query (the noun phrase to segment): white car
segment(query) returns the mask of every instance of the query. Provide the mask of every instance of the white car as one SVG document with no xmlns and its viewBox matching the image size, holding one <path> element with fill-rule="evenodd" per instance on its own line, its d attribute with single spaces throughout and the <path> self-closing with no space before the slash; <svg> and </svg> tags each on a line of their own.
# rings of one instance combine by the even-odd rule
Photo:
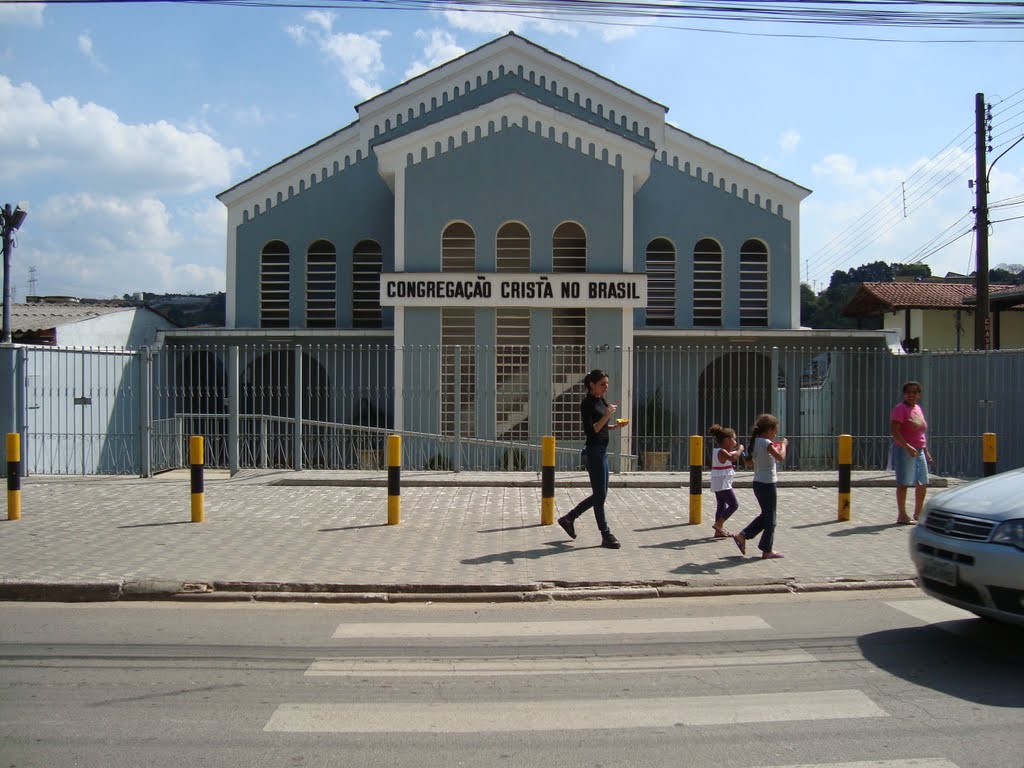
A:
<svg viewBox="0 0 1024 768">
<path fill-rule="evenodd" d="M 981 616 L 1024 626 L 1024 469 L 1018 469 L 967 483 L 935 495 L 926 501 L 919 523 L 912 529 L 910 537 L 910 555 L 918 572 L 921 589 L 931 596 Z"/>
</svg>

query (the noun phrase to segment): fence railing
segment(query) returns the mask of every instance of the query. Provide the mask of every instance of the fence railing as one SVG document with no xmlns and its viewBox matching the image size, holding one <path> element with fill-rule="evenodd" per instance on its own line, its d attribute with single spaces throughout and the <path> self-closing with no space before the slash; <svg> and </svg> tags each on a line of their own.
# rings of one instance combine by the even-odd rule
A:
<svg viewBox="0 0 1024 768">
<path fill-rule="evenodd" d="M 1024 376 L 1024 351 L 895 354 L 886 349 L 735 345 L 638 345 L 630 348 L 538 346 L 528 348 L 359 345 L 290 345 L 269 343 L 249 346 L 173 346 L 132 352 L 21 347 L 11 379 L 21 384 L 15 398 L 26 472 L 60 474 L 148 474 L 188 464 L 187 436 L 204 435 L 207 465 L 234 469 L 264 467 L 334 469 L 383 468 L 384 437 L 393 430 L 403 435 L 403 466 L 443 471 L 540 469 L 540 437 L 552 433 L 557 439 L 559 469 L 578 469 L 583 438 L 577 408 L 585 390 L 562 370 L 565 359 L 585 360 L 576 382 L 593 366 L 610 373 L 609 401 L 619 403 L 632 422 L 622 434 L 612 433 L 613 470 L 688 470 L 688 438 L 716 423 L 735 428 L 744 443 L 758 413 L 775 412 L 790 443 L 789 469 L 834 468 L 837 434 L 854 434 L 854 468 L 884 468 L 890 448 L 889 415 L 906 379 L 920 380 L 936 473 L 970 478 L 981 474 L 981 435 L 987 431 L 1014 435 L 1024 420 L 1015 389 Z M 999 469 L 1024 465 L 1024 447 L 1009 439 L 1000 442 Z M 459 377 L 444 374 L 457 360 L 474 361 Z M 511 359 L 530 361 L 527 377 L 508 368 Z"/>
</svg>

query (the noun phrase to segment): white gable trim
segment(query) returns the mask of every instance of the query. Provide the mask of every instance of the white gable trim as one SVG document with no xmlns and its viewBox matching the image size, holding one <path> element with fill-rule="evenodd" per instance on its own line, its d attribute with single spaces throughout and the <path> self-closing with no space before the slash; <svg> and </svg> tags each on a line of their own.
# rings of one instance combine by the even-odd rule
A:
<svg viewBox="0 0 1024 768">
<path fill-rule="evenodd" d="M 335 134 L 218 195 L 218 199 L 232 212 L 237 211 L 242 219 L 256 216 L 336 174 L 367 156 L 368 152 L 367 142 L 362 138 L 358 123 L 354 123 Z"/>
<path fill-rule="evenodd" d="M 512 127 L 517 126 L 548 139 L 568 146 L 583 154 L 599 159 L 614 167 L 621 167 L 632 183 L 634 194 L 649 177 L 654 150 L 517 94 L 511 94 L 479 107 L 376 146 L 374 151 L 378 159 L 378 171 L 393 190 L 396 173 L 410 166 Z"/>
<path fill-rule="evenodd" d="M 657 143 L 662 139 L 667 108 L 512 33 L 402 84 L 357 106 L 359 117 L 367 136 L 375 137 L 434 110 L 509 73 L 513 74 L 591 112 L 595 116 L 609 120 Z"/>
<path fill-rule="evenodd" d="M 770 212 L 791 220 L 798 215 L 799 204 L 811 191 L 709 143 L 670 125 L 666 125 L 664 143 L 658 146 L 657 155 L 661 161 L 693 177 L 717 187 Z"/>
</svg>

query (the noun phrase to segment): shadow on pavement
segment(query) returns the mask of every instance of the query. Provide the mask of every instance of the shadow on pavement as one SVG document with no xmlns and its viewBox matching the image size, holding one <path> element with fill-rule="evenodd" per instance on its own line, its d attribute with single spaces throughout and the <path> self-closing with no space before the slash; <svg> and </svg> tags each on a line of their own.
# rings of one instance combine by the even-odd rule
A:
<svg viewBox="0 0 1024 768">
<path fill-rule="evenodd" d="M 823 521 L 801 525 L 794 525 L 789 527 L 796 529 L 801 529 L 819 527 L 824 526 L 835 525 L 840 523 L 843 521 L 833 520 L 826 520 L 828 521 Z"/>
<path fill-rule="evenodd" d="M 1017 651 L 1024 640 L 1024 630 L 980 619 L 964 619 L 935 625 L 887 630 L 860 636 L 857 642 L 865 659 L 879 668 L 895 676 L 913 683 L 962 700 L 989 706 L 1016 708 L 1024 707 L 1024 688 L 1019 684 L 1024 677 L 1024 662 Z M 944 625 L 953 625 L 954 634 L 939 627 Z"/>
<path fill-rule="evenodd" d="M 681 551 L 686 549 L 691 546 L 696 545 L 720 543 L 725 543 L 724 539 L 717 539 L 707 536 L 702 536 L 698 538 L 683 539 L 655 544 L 640 545 L 640 549 L 667 549 Z M 734 551 L 731 546 L 729 551 Z"/>
<path fill-rule="evenodd" d="M 556 554 L 562 554 L 578 550 L 597 548 L 601 545 L 596 545 L 587 547 L 571 546 L 564 542 L 550 542 L 543 548 L 524 550 L 510 550 L 461 560 L 461 564 L 472 565 L 483 565 L 498 562 L 503 562 L 511 565 L 518 559 L 535 559 Z"/>
<path fill-rule="evenodd" d="M 374 524 L 365 524 L 342 527 L 318 529 L 321 532 L 332 532 L 363 529 L 382 527 L 388 527 L 388 523 L 378 523 Z"/>
<path fill-rule="evenodd" d="M 745 557 L 736 552 L 731 555 L 713 563 L 689 563 L 677 566 L 669 572 L 674 574 L 689 575 L 712 575 L 721 573 L 730 569 L 742 566 L 752 561 L 760 562 L 760 558 Z"/>
<path fill-rule="evenodd" d="M 898 526 L 896 523 L 886 523 L 884 524 L 852 527 L 830 532 L 827 535 L 831 537 L 841 537 L 862 534 L 867 534 L 874 535 Z"/>
<path fill-rule="evenodd" d="M 487 529 L 482 529 L 477 532 L 481 533 L 496 533 L 505 531 L 520 530 L 542 527 L 544 527 L 542 523 L 533 523 L 525 525 L 504 527 Z"/>
<path fill-rule="evenodd" d="M 151 527 L 187 524 L 191 524 L 191 521 L 183 520 L 179 520 L 178 521 L 174 521 L 151 523 L 121 525 L 117 528 L 124 529 L 132 528 Z"/>
</svg>

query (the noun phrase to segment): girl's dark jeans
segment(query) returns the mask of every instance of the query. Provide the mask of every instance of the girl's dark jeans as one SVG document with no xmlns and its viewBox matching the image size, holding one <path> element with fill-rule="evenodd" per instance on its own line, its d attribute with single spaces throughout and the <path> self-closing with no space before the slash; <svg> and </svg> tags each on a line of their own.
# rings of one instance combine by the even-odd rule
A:
<svg viewBox="0 0 1024 768">
<path fill-rule="evenodd" d="M 763 552 L 771 552 L 773 548 L 774 533 L 776 524 L 777 491 L 776 484 L 759 482 L 754 481 L 753 486 L 754 494 L 760 506 L 760 514 L 741 532 L 744 539 L 749 540 L 762 533 L 758 548 Z"/>
</svg>

